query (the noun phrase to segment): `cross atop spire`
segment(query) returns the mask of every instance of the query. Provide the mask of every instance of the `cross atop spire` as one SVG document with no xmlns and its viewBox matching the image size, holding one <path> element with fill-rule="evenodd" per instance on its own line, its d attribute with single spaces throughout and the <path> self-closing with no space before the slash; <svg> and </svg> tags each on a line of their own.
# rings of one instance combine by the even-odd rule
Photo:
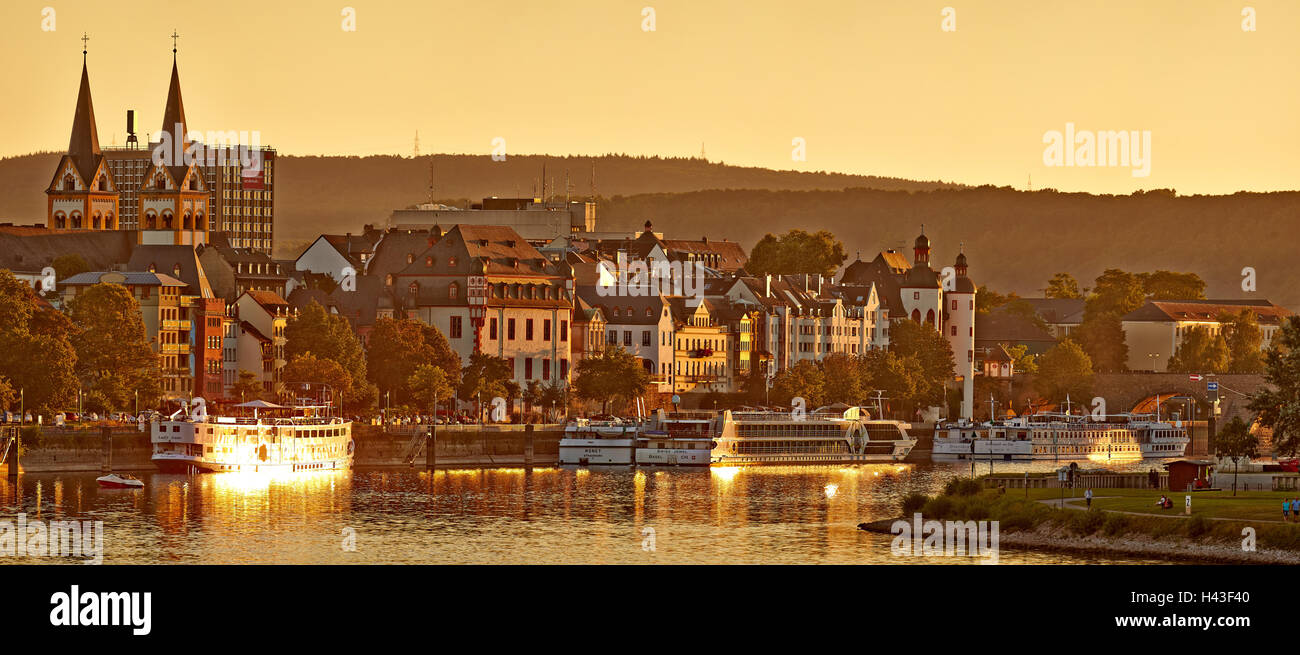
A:
<svg viewBox="0 0 1300 655">
<path fill-rule="evenodd" d="M 83 63 L 84 65 L 87 53 L 87 43 L 89 39 L 88 34 L 83 32 L 83 37 L 80 38 L 83 42 Z"/>
<path fill-rule="evenodd" d="M 175 57 L 177 50 L 177 42 L 179 35 L 174 28 L 171 38 L 173 39 L 173 53 Z"/>
</svg>

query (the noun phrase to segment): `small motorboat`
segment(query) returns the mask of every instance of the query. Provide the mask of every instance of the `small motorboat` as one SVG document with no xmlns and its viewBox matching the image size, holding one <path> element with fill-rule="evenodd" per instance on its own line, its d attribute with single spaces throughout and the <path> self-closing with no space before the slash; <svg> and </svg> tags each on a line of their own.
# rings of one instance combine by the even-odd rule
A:
<svg viewBox="0 0 1300 655">
<path fill-rule="evenodd" d="M 142 481 L 128 474 L 122 474 L 112 473 L 95 479 L 102 488 L 117 489 L 137 489 L 145 486 Z"/>
</svg>

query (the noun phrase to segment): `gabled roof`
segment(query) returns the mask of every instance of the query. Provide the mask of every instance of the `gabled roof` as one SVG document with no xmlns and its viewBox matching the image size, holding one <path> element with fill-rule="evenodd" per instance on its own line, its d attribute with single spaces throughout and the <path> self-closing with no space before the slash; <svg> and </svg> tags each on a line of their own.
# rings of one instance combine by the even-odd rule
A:
<svg viewBox="0 0 1300 655">
<path fill-rule="evenodd" d="M 1037 314 L 1050 324 L 1059 324 L 1074 325 L 1082 322 L 1085 300 L 1081 298 L 1076 299 L 1068 298 L 1019 298 L 1031 305 Z"/>
<path fill-rule="evenodd" d="M 80 255 L 92 269 L 107 270 L 128 260 L 136 240 L 135 232 L 121 230 L 78 230 L 64 231 L 41 228 L 15 227 L 0 227 L 0 267 L 12 270 L 39 270 L 61 255 L 72 254 Z"/>
<path fill-rule="evenodd" d="M 144 286 L 186 287 L 186 283 L 169 275 L 144 271 L 129 271 L 125 272 L 107 271 L 97 271 L 80 273 L 67 278 L 59 282 L 60 285 L 88 286 L 98 284 L 102 282 L 114 284 Z"/>
<path fill-rule="evenodd" d="M 189 294 L 209 298 L 215 297 L 210 285 L 193 247 L 186 245 L 137 245 L 126 265 L 129 270 L 150 270 L 173 275 L 187 284 Z M 175 273 L 179 265 L 179 275 Z"/>
<path fill-rule="evenodd" d="M 1238 313 L 1244 309 L 1251 309 L 1260 324 L 1277 325 L 1293 313 L 1266 300 L 1228 299 L 1226 300 L 1184 300 L 1174 301 L 1154 300 L 1148 301 L 1141 307 L 1122 317 L 1121 321 L 1132 322 L 1215 321 L 1221 313 Z"/>
<path fill-rule="evenodd" d="M 575 292 L 579 299 L 591 307 L 600 310 L 609 325 L 657 325 L 662 317 L 662 313 L 669 301 L 663 296 L 602 296 L 595 286 L 576 287 Z M 651 315 L 645 315 L 648 309 Z"/>
<path fill-rule="evenodd" d="M 289 303 L 278 294 L 270 291 L 254 290 L 247 290 L 243 293 L 259 305 L 273 312 L 279 308 L 289 308 Z"/>
<path fill-rule="evenodd" d="M 901 278 L 910 268 L 900 254 L 892 251 L 883 251 L 868 263 L 858 260 L 846 267 L 840 279 L 840 285 L 850 284 L 864 286 L 875 285 L 881 305 L 888 310 L 891 316 L 904 316 L 906 313 L 902 304 L 900 286 Z"/>
<path fill-rule="evenodd" d="M 982 312 L 975 315 L 975 340 L 981 342 L 992 342 L 1016 344 L 1030 342 L 1054 343 L 1057 339 L 1051 334 L 1043 330 L 1029 320 L 1021 316 L 1000 311 L 986 313 Z"/>
</svg>

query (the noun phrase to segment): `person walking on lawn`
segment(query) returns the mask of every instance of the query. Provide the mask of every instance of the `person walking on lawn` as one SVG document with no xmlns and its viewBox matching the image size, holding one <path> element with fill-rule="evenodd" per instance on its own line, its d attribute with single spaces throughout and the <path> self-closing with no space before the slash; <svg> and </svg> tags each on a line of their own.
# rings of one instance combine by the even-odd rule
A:
<svg viewBox="0 0 1300 655">
<path fill-rule="evenodd" d="M 1086 503 L 1087 507 L 1090 509 L 1093 496 L 1092 490 L 1089 488 L 1085 491 L 1085 495 Z"/>
</svg>

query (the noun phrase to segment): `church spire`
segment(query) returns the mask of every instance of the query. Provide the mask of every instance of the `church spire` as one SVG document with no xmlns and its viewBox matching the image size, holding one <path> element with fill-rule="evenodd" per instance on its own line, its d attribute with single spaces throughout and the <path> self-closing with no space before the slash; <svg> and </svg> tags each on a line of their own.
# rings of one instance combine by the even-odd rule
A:
<svg viewBox="0 0 1300 655">
<path fill-rule="evenodd" d="M 68 152 L 83 179 L 89 184 L 102 154 L 97 134 L 97 130 L 90 88 L 86 58 L 86 42 L 89 37 L 83 34 L 83 66 Z"/>
<path fill-rule="evenodd" d="M 187 127 L 181 92 L 176 56 L 177 51 L 176 42 L 178 35 L 174 29 L 173 36 L 173 65 L 167 101 L 165 109 L 162 130 L 170 134 L 173 144 L 181 143 L 188 148 Z"/>
</svg>

